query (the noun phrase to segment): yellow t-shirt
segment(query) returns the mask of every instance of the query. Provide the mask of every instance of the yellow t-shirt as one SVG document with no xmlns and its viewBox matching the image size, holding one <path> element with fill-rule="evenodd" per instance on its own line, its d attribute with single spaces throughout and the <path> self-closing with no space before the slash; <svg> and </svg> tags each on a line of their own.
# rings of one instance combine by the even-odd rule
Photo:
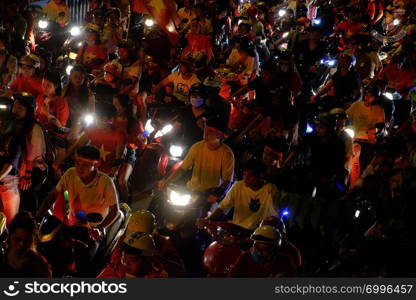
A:
<svg viewBox="0 0 416 300">
<path fill-rule="evenodd" d="M 384 123 L 385 120 L 384 111 L 382 107 L 378 105 L 374 105 L 366 106 L 363 101 L 356 101 L 350 106 L 346 112 L 350 120 L 352 120 L 352 124 L 356 134 L 354 138 L 368 140 L 368 135 L 367 131 L 374 128 L 377 123 Z"/>
<path fill-rule="evenodd" d="M 263 187 L 256 191 L 246 186 L 243 180 L 242 180 L 235 183 L 218 206 L 221 210 L 226 211 L 229 209 L 234 208 L 232 223 L 250 230 L 257 228 L 260 222 L 267 217 L 277 215 L 279 194 L 276 185 L 269 183 L 264 185 Z"/>
<path fill-rule="evenodd" d="M 68 6 L 64 4 L 58 5 L 52 0 L 43 8 L 43 13 L 46 13 L 48 18 L 56 22 L 60 25 L 62 26 L 66 25 L 69 21 L 69 10 Z M 60 17 L 59 14 L 64 14 Z"/>
<path fill-rule="evenodd" d="M 209 150 L 205 141 L 201 141 L 194 144 L 189 151 L 180 168 L 187 170 L 193 168 L 192 178 L 187 184 L 188 188 L 198 191 L 204 191 L 210 188 L 218 187 L 224 182 L 231 182 L 233 177 L 234 169 L 234 156 L 232 150 L 227 145 L 223 144 L 218 148 L 214 150 Z"/>
</svg>

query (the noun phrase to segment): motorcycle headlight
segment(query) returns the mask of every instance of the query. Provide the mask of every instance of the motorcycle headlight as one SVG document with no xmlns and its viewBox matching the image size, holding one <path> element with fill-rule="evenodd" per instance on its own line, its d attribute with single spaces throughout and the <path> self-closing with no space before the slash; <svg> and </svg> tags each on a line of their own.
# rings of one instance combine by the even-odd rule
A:
<svg viewBox="0 0 416 300">
<path fill-rule="evenodd" d="M 69 76 L 73 68 L 73 66 L 72 65 L 68 65 L 66 68 L 66 74 Z"/>
<path fill-rule="evenodd" d="M 353 139 L 355 137 L 355 133 L 353 129 L 350 128 L 346 128 L 344 131 Z"/>
<path fill-rule="evenodd" d="M 393 25 L 396 26 L 400 24 L 400 20 L 398 19 L 394 19 L 393 21 Z"/>
<path fill-rule="evenodd" d="M 189 194 L 184 194 L 171 190 L 169 196 L 169 201 L 172 205 L 179 206 L 188 206 L 191 200 L 191 195 Z"/>
<path fill-rule="evenodd" d="M 289 32 L 285 32 L 284 34 L 283 32 L 282 38 L 286 38 L 289 34 Z"/>
<path fill-rule="evenodd" d="M 49 23 L 47 20 L 41 19 L 40 21 L 39 19 L 38 26 L 40 29 L 46 29 L 48 27 Z"/>
<path fill-rule="evenodd" d="M 170 132 L 173 128 L 174 127 L 170 124 L 166 125 L 161 129 L 163 130 L 158 131 L 155 136 L 157 138 L 165 135 Z"/>
<path fill-rule="evenodd" d="M 94 116 L 92 114 L 88 114 L 84 116 L 83 120 L 85 124 L 87 127 L 91 125 L 94 121 Z"/>
<path fill-rule="evenodd" d="M 7 110 L 8 108 L 8 106 L 3 104 L 0 104 L 0 110 Z"/>
<path fill-rule="evenodd" d="M 278 12 L 278 16 L 281 17 L 285 16 L 286 14 L 286 10 L 282 9 L 281 8 Z"/>
<path fill-rule="evenodd" d="M 147 27 L 152 27 L 154 24 L 154 20 L 149 18 L 144 21 L 146 22 L 144 22 Z"/>
<path fill-rule="evenodd" d="M 384 93 L 383 96 L 384 96 L 389 100 L 393 100 L 394 99 L 394 95 L 392 93 L 388 92 Z"/>
<path fill-rule="evenodd" d="M 80 35 L 81 34 L 81 30 L 80 27 L 76 26 L 75 26 L 71 28 L 70 32 L 71 36 L 75 37 L 76 36 Z"/>
<path fill-rule="evenodd" d="M 314 18 L 312 22 L 313 24 L 314 25 L 320 25 L 321 23 L 321 19 L 319 18 L 315 18 L 315 20 Z"/>
<path fill-rule="evenodd" d="M 183 148 L 180 146 L 172 145 L 170 148 L 170 154 L 174 157 L 178 157 L 182 156 L 183 152 Z"/>
<path fill-rule="evenodd" d="M 146 134 L 151 134 L 154 130 L 154 129 L 151 123 L 151 122 L 150 118 L 146 123 L 145 126 L 145 131 L 148 133 Z"/>
<path fill-rule="evenodd" d="M 70 52 L 68 56 L 70 59 L 75 60 L 77 57 L 77 53 L 73 52 Z"/>
</svg>

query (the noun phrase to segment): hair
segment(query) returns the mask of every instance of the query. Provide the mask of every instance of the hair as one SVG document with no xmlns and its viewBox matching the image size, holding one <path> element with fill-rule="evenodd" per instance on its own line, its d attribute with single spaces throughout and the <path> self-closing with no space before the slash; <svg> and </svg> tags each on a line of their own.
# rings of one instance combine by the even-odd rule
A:
<svg viewBox="0 0 416 300">
<path fill-rule="evenodd" d="M 102 103 L 98 103 L 96 107 L 96 114 L 106 119 L 107 120 L 114 118 L 116 115 L 116 109 L 113 105 L 109 103 L 104 102 Z"/>
<path fill-rule="evenodd" d="M 44 76 L 44 78 L 54 84 L 55 88 L 55 95 L 59 96 L 61 95 L 62 87 L 61 80 L 60 76 L 58 72 L 51 71 L 47 71 Z"/>
<path fill-rule="evenodd" d="M 288 150 L 288 144 L 286 140 L 282 138 L 280 139 L 269 139 L 265 141 L 265 146 L 267 146 L 274 150 L 274 151 L 279 152 L 286 153 Z"/>
<path fill-rule="evenodd" d="M 23 212 L 18 213 L 12 220 L 9 226 L 9 234 L 11 235 L 19 228 L 24 230 L 28 232 L 33 236 L 36 234 L 36 223 L 31 213 L 27 211 L 23 211 Z"/>
<path fill-rule="evenodd" d="M 266 166 L 260 160 L 254 159 L 249 159 L 244 166 L 244 170 L 247 171 L 251 172 L 252 174 L 260 176 L 264 173 L 266 172 Z"/>
<path fill-rule="evenodd" d="M 129 134 L 133 129 L 137 121 L 137 119 L 134 114 L 132 106 L 132 103 L 128 94 L 118 94 L 113 97 L 118 99 L 120 104 L 124 109 L 125 107 L 125 117 L 126 117 L 128 121 L 127 130 Z"/>
<path fill-rule="evenodd" d="M 77 150 L 76 154 L 81 157 L 93 160 L 99 160 L 100 158 L 100 154 L 99 150 L 95 147 L 91 146 L 83 146 Z"/>
<path fill-rule="evenodd" d="M 85 79 L 84 82 L 80 88 L 79 93 L 77 96 L 81 103 L 85 104 L 88 103 L 89 93 L 88 73 L 82 65 L 75 65 L 71 71 L 71 75 L 74 72 L 79 72 L 83 74 Z M 69 82 L 65 91 L 63 95 L 61 96 L 65 97 L 71 94 L 72 93 L 74 88 L 72 83 L 70 79 Z"/>
</svg>

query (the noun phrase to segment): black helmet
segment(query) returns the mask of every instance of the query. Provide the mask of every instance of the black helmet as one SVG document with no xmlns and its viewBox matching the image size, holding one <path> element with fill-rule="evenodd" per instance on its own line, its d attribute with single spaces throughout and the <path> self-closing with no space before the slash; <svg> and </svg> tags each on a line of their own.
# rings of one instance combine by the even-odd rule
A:
<svg viewBox="0 0 416 300">
<path fill-rule="evenodd" d="M 17 93 L 13 95 L 13 99 L 16 100 L 17 100 L 27 107 L 34 109 L 36 109 L 37 102 L 36 101 L 35 97 L 29 93 L 25 92 L 21 92 L 23 93 Z"/>
<path fill-rule="evenodd" d="M 189 91 L 189 94 L 192 95 L 192 94 L 205 95 L 207 94 L 207 89 L 203 84 L 199 83 L 196 83 L 192 85 Z"/>
</svg>

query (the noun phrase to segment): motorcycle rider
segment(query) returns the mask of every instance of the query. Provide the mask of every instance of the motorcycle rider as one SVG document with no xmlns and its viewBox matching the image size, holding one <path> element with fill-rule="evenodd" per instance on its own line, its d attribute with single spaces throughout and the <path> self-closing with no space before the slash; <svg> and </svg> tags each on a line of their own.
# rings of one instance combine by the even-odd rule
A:
<svg viewBox="0 0 416 300">
<path fill-rule="evenodd" d="M 178 169 L 165 180 L 161 180 L 158 185 L 160 189 L 170 183 L 180 179 L 184 175 L 187 170 L 193 168 L 192 177 L 187 183 L 187 187 L 192 190 L 203 192 L 214 189 L 213 193 L 210 192 L 207 200 L 210 204 L 216 202 L 232 182 L 234 170 L 234 156 L 232 150 L 221 141 L 224 137 L 226 128 L 226 123 L 219 118 L 211 118 L 206 121 L 204 132 L 204 140 L 196 143 L 191 147 L 182 164 Z"/>
<path fill-rule="evenodd" d="M 268 225 L 264 225 L 257 228 L 252 235 L 251 238 L 254 242 L 253 247 L 241 256 L 228 275 L 230 277 L 292 277 L 296 275 L 296 268 L 291 258 L 283 254 L 279 253 L 282 243 L 282 234 L 275 228 Z"/>
<path fill-rule="evenodd" d="M 43 9 L 43 13 L 45 13 L 49 19 L 57 23 L 62 27 L 63 27 L 68 24 L 68 23 L 70 19 L 69 11 L 69 7 L 66 5 L 64 1 L 60 0 L 51 0 L 45 5 Z"/>
<path fill-rule="evenodd" d="M 62 220 L 66 224 L 70 226 L 77 225 L 78 230 L 74 230 L 74 237 L 84 242 L 88 247 L 86 248 L 80 247 L 78 256 L 80 264 L 81 270 L 88 270 L 88 263 L 95 254 L 101 239 L 105 236 L 105 231 L 115 220 L 119 213 L 119 205 L 117 193 L 115 186 L 111 178 L 98 170 L 100 156 L 100 152 L 97 148 L 90 146 L 83 146 L 77 150 L 75 161 L 75 167 L 68 169 L 63 175 L 56 186 L 48 195 L 38 210 L 35 218 L 39 221 L 54 203 L 54 215 Z M 90 213 L 99 213 L 102 218 L 102 222 L 86 225 L 86 216 Z M 65 208 L 69 203 L 69 211 L 67 212 Z"/>
<path fill-rule="evenodd" d="M 230 209 L 234 208 L 232 223 L 247 229 L 252 230 L 256 228 L 261 221 L 268 216 L 276 215 L 278 211 L 279 192 L 274 184 L 267 183 L 262 179 L 266 171 L 265 165 L 262 162 L 254 160 L 249 160 L 245 166 L 243 180 L 236 182 L 227 193 L 225 197 L 214 212 L 207 217 L 197 220 L 197 226 L 202 229 L 210 220 L 214 220 Z"/>
</svg>

